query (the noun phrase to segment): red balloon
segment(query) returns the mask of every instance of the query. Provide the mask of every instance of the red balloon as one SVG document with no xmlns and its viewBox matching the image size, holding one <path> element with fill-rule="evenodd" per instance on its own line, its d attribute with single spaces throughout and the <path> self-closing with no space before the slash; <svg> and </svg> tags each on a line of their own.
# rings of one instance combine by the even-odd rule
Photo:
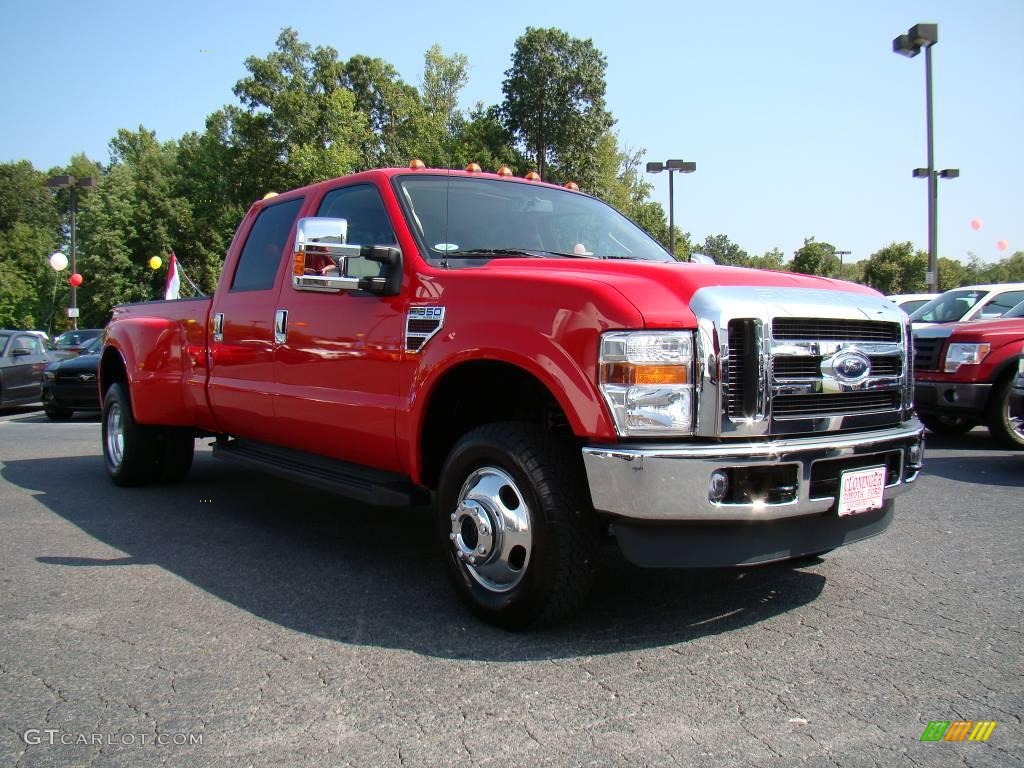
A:
<svg viewBox="0 0 1024 768">
<path fill-rule="evenodd" d="M 82 275 L 78 273 L 75 273 L 70 276 L 69 281 L 70 284 L 75 287 L 79 287 L 83 283 L 83 279 Z"/>
<path fill-rule="evenodd" d="M 1003 251 L 1007 250 L 1008 246 L 1008 242 L 1005 240 L 1000 240 L 996 243 L 998 250 Z"/>
<path fill-rule="evenodd" d="M 981 229 L 983 223 L 980 218 L 973 218 L 970 223 L 971 228 L 976 231 Z"/>
</svg>

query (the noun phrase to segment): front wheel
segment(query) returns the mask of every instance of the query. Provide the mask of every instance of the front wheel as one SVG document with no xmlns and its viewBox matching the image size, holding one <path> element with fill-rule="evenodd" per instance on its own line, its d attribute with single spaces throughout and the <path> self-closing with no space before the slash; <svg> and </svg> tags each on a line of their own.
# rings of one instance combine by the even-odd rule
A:
<svg viewBox="0 0 1024 768">
<path fill-rule="evenodd" d="M 44 411 L 46 415 L 50 420 L 61 421 L 67 420 L 71 418 L 73 414 L 71 410 L 50 405 L 44 405 Z"/>
<path fill-rule="evenodd" d="M 965 434 L 976 426 L 979 422 L 966 416 L 942 414 L 918 414 L 918 418 L 929 431 L 941 435 L 958 435 Z"/>
<path fill-rule="evenodd" d="M 600 529 L 588 498 L 581 458 L 570 446 L 531 424 L 499 423 L 475 428 L 460 439 L 450 453 L 442 471 L 437 503 L 437 524 L 450 574 L 462 599 L 478 617 L 503 627 L 518 630 L 555 624 L 579 608 L 588 596 L 594 575 Z"/>
<path fill-rule="evenodd" d="M 1012 414 L 1010 403 L 1013 382 L 1012 378 L 1005 378 L 994 387 L 989 403 L 988 416 L 988 427 L 991 435 L 1006 447 L 1014 449 L 1024 449 L 1024 418 L 1020 415 Z"/>
</svg>

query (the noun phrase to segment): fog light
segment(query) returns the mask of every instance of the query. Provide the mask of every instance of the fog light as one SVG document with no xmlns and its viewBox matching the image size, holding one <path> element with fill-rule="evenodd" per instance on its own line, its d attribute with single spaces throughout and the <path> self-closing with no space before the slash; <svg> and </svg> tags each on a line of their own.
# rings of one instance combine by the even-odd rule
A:
<svg viewBox="0 0 1024 768">
<path fill-rule="evenodd" d="M 721 503 L 727 494 L 729 489 L 729 478 L 727 472 L 722 470 L 716 470 L 711 475 L 709 483 L 709 500 L 713 503 Z"/>
<path fill-rule="evenodd" d="M 909 466 L 917 467 L 921 465 L 922 452 L 920 444 L 915 444 L 907 447 L 907 461 Z"/>
</svg>

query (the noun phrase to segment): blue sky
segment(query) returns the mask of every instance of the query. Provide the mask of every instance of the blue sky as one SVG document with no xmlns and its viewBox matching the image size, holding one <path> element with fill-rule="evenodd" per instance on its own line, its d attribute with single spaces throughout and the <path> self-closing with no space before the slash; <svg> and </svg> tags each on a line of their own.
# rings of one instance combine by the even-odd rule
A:
<svg viewBox="0 0 1024 768">
<path fill-rule="evenodd" d="M 989 262 L 1024 248 L 1024 4 L 1023 0 L 926 1 L 898 0 L 738 2 L 525 0 L 516 3 L 277 1 L 160 3 L 38 0 L 0 6 L 0 104 L 0 161 L 27 159 L 44 170 L 80 152 L 107 162 L 107 144 L 118 128 L 144 125 L 166 140 L 203 127 L 206 115 L 234 99 L 231 88 L 244 73 L 244 57 L 269 53 L 282 26 L 294 26 L 304 41 L 336 48 L 344 59 L 358 52 L 388 59 L 408 82 L 417 84 L 425 51 L 433 42 L 468 56 L 471 68 L 463 103 L 497 103 L 515 39 L 528 26 L 557 26 L 578 37 L 590 37 L 608 59 L 607 100 L 623 143 L 647 150 L 648 161 L 675 157 L 698 162 L 697 173 L 676 179 L 676 221 L 698 239 L 722 232 L 753 254 L 779 246 L 789 257 L 807 235 L 831 242 L 858 261 L 894 239 L 926 247 L 926 183 L 911 177 L 911 168 L 925 165 L 924 55 L 909 60 L 891 53 L 891 39 L 917 22 L 938 22 L 940 41 L 934 49 L 936 166 L 961 168 L 960 179 L 939 182 L 939 255 L 965 259 L 970 250 Z M 667 178 L 653 177 L 655 198 L 667 204 Z M 978 232 L 968 225 L 975 216 L 985 223 Z M 1010 243 L 1005 254 L 996 250 L 999 239 Z"/>
</svg>

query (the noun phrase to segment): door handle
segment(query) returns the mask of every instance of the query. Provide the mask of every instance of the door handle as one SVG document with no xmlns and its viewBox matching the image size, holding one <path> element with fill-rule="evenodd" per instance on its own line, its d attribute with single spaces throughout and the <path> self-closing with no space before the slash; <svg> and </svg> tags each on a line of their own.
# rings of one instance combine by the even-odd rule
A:
<svg viewBox="0 0 1024 768">
<path fill-rule="evenodd" d="M 216 313 L 213 317 L 213 338 L 215 342 L 223 342 L 223 329 L 224 313 Z"/>
<path fill-rule="evenodd" d="M 280 309 L 275 313 L 274 336 L 275 344 L 284 344 L 287 340 L 287 326 L 288 310 Z"/>
</svg>

